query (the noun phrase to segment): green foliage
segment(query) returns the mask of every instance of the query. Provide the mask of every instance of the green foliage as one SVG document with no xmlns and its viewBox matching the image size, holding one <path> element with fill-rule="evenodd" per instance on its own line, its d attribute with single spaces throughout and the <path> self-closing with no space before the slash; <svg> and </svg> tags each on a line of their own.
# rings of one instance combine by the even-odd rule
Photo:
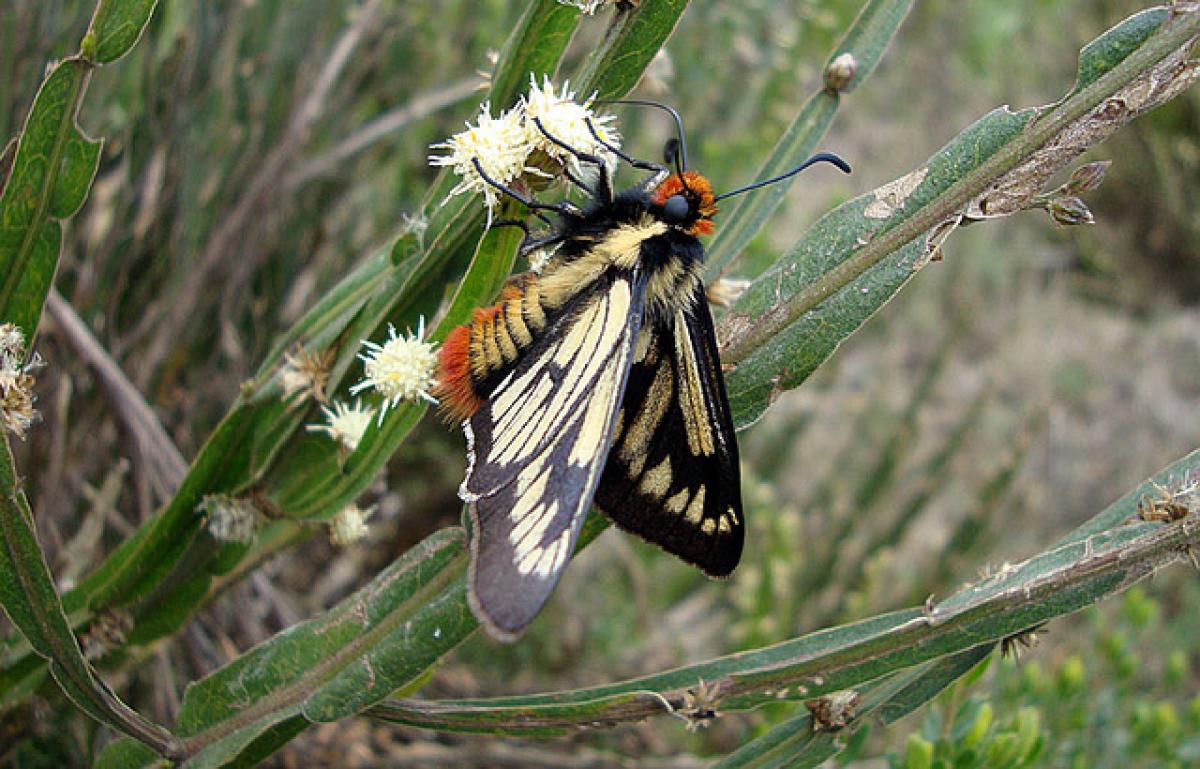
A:
<svg viewBox="0 0 1200 769">
<path fill-rule="evenodd" d="M 1200 722 L 1195 719 L 1187 658 L 1181 648 L 1168 652 L 1173 634 L 1160 620 L 1161 605 L 1140 587 L 1134 587 L 1120 601 L 1091 617 L 1091 622 L 1074 621 L 1053 628 L 1053 634 L 1070 633 L 1074 651 L 1047 667 L 1034 641 L 990 665 L 980 681 L 961 681 L 933 702 L 918 731 L 908 736 L 908 752 L 889 755 L 891 767 L 1061 767 L 1188 766 L 1200 756 Z M 1200 597 L 1192 581 L 1174 579 L 1167 591 L 1174 601 L 1181 598 L 1193 606 Z"/>
<path fill-rule="evenodd" d="M 497 48 L 489 95 L 494 113 L 511 105 L 532 75 L 551 74 L 583 92 L 618 98 L 642 81 L 650 90 L 668 58 L 655 58 L 677 27 L 693 41 L 712 37 L 679 74 L 680 96 L 701 114 L 710 78 L 746 99 L 731 110 L 729 143 L 696 142 L 694 158 L 722 182 L 749 171 L 746 147 L 775 142 L 753 179 L 791 167 L 820 143 L 846 93 L 860 93 L 913 4 L 868 0 L 854 19 L 848 3 L 806 8 L 805 49 L 760 66 L 753 77 L 703 55 L 780 20 L 774 3 L 731 9 L 684 2 L 618 3 L 601 22 L 553 0 L 507 9 L 502 4 L 440 3 L 435 9 L 368 0 L 344 15 L 338 7 L 220 3 L 209 9 L 149 0 L 99 0 L 79 50 L 48 72 L 12 152 L 10 177 L 0 200 L 0 317 L 33 332 L 59 261 L 63 221 L 84 205 L 99 167 L 100 182 L 77 232 L 66 232 L 88 269 L 73 263 L 62 289 L 109 306 L 111 327 L 135 346 L 135 382 L 150 395 L 197 393 L 177 420 L 194 460 L 60 597 L 8 452 L 0 469 L 1 598 L 15 628 L 0 660 L 0 699 L 9 709 L 58 695 L 48 680 L 86 713 L 129 738 L 111 741 L 98 766 L 150 766 L 167 755 L 185 766 L 253 765 L 322 724 L 358 715 L 443 731 L 554 737 L 590 724 L 632 722 L 669 712 L 696 727 L 714 719 L 714 712 L 754 711 L 737 733 L 701 745 L 722 767 L 811 767 L 846 748 L 845 761 L 871 748 L 869 724 L 890 725 L 951 688 L 929 712 L 926 726 L 890 758 L 894 766 L 1034 766 L 1061 756 L 1048 738 L 1072 709 L 1051 707 L 1049 696 L 1085 704 L 1070 723 L 1090 723 L 1087 655 L 1067 658 L 1052 677 L 1025 668 L 1015 692 L 994 664 L 992 698 L 965 694 L 1001 640 L 1120 592 L 1199 543 L 1194 519 L 1139 521 L 1148 497 L 1200 477 L 1194 452 L 1138 486 L 1053 548 L 965 587 L 954 582 L 984 557 L 987 539 L 1010 508 L 1030 443 L 1039 433 L 1043 408 L 1026 413 L 1010 448 L 973 478 L 932 567 L 891 576 L 900 545 L 927 519 L 939 493 L 955 488 L 955 458 L 966 441 L 988 428 L 985 387 L 915 463 L 908 461 L 935 392 L 975 318 L 947 292 L 945 314 L 953 320 L 894 416 L 886 408 L 863 409 L 850 444 L 801 502 L 782 489 L 794 452 L 746 438 L 748 513 L 761 543 L 723 600 L 700 605 L 723 629 L 678 665 L 675 658 L 623 675 L 600 663 L 599 679 L 539 683 L 550 694 L 478 698 L 472 692 L 437 692 L 434 668 L 451 652 L 480 676 L 493 675 L 501 660 L 544 671 L 573 666 L 553 606 L 520 648 L 502 649 L 471 640 L 476 624 L 465 603 L 466 532 L 454 525 L 455 503 L 435 496 L 436 520 L 394 528 L 398 545 L 309 617 L 238 639 L 248 651 L 189 669 L 171 734 L 126 707 L 102 683 L 96 668 L 137 676 L 154 647 L 367 492 L 395 456 L 406 500 L 433 486 L 418 470 L 447 454 L 423 403 L 402 403 L 373 425 L 353 453 L 307 428 L 317 405 L 285 390 L 284 362 L 304 353 L 329 361 L 322 394 L 345 400 L 361 367 L 359 342 L 429 319 L 429 338 L 438 341 L 489 300 L 513 269 L 520 234 L 511 227 L 482 234 L 478 200 L 448 194 L 453 176 L 423 170 L 425 147 L 456 121 L 428 118 L 471 91 L 458 85 L 431 97 L 415 73 L 465 71 Z M 995 109 L 952 139 L 914 172 L 840 205 L 776 255 L 764 225 L 788 186 L 776 185 L 729 204 L 712 247 L 712 275 L 731 267 L 754 282 L 720 320 L 734 413 L 740 428 L 759 420 L 781 394 L 808 380 L 839 346 L 893 299 L 956 227 L 1042 206 L 1047 180 L 1079 153 L 1146 111 L 1177 96 L 1190 81 L 1182 63 L 1200 28 L 1194 9 L 1151 9 L 1118 24 L 1084 48 L 1074 88 L 1061 101 L 1039 109 Z M 659 632 L 653 613 L 703 594 L 693 573 L 636 553 L 612 568 L 618 585 L 667 585 L 655 610 L 605 586 L 580 647 L 603 661 L 631 652 L 629 635 L 605 626 L 604 617 L 639 622 L 668 641 L 706 639 L 690 625 Z M 1138 677 L 1145 633 L 1161 632 L 1162 612 L 1143 592 L 1124 598 L 1120 628 L 1095 632 L 1112 686 L 1127 695 Z M 1163 757 L 1188 749 L 1194 704 L 1127 696 L 1127 732 L 1111 731 L 1144 753 Z M 411 99 L 391 156 L 369 148 L 379 135 L 339 135 L 379 114 L 381 105 Z M 232 499 L 261 514 L 253 541 L 228 541 L 214 524 L 213 499 Z M 830 49 L 824 68 L 851 53 L 858 67 L 814 90 L 792 66 Z M 113 138 L 106 156 L 75 122 L 92 77 L 104 87 L 93 110 Z M 650 119 L 632 115 L 622 126 L 628 145 L 660 140 Z M 1162 680 L 1192 677 L 1184 645 L 1165 655 Z M 811 422 L 787 413 L 763 430 L 791 441 Z M 212 370 L 242 382 L 236 398 L 207 388 Z M 107 621 L 121 628 L 86 657 L 76 637 L 95 641 Z M 743 118 L 766 104 L 778 105 L 753 126 Z M 396 199 L 412 207 L 399 233 Z M 835 700 L 848 704 L 832 720 L 822 709 Z M 606 523 L 590 520 L 581 549 Z M 424 700 L 386 700 L 427 688 Z M 1061 397 L 1085 396 L 1087 377 Z M 17 41 L 48 58 L 36 38 Z"/>
<path fill-rule="evenodd" d="M 80 58 L 61 62 L 46 79 L 38 93 L 15 150 L 12 167 L 0 201 L 0 297 L 0 316 L 31 336 L 56 269 L 62 235 L 60 220 L 71 217 L 83 203 L 99 160 L 101 143 L 85 137 L 74 121 L 86 84 L 90 66 Z"/>
</svg>

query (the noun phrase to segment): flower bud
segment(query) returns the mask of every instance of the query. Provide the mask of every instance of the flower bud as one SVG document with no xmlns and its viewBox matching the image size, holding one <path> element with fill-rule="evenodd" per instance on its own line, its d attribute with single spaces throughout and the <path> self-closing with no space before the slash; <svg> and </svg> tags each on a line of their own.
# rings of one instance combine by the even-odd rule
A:
<svg viewBox="0 0 1200 769">
<path fill-rule="evenodd" d="M 847 90 L 853 81 L 857 71 L 858 62 L 852 53 L 846 52 L 833 59 L 826 68 L 824 74 L 824 82 L 826 89 L 835 92 L 841 92 Z"/>
<path fill-rule="evenodd" d="M 1079 194 L 1097 188 L 1104 180 L 1111 161 L 1100 161 L 1086 164 L 1076 169 L 1072 174 L 1064 187 L 1064 191 L 1073 194 Z"/>
<path fill-rule="evenodd" d="M 1083 200 L 1075 196 L 1063 196 L 1051 201 L 1048 206 L 1048 210 L 1054 221 L 1061 225 L 1068 226 L 1094 223 L 1094 215 L 1090 209 Z"/>
</svg>

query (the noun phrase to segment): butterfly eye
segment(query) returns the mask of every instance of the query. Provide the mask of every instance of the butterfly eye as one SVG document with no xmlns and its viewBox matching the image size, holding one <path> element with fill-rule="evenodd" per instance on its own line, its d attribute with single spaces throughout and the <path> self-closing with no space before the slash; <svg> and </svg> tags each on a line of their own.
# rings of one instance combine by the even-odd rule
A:
<svg viewBox="0 0 1200 769">
<path fill-rule="evenodd" d="M 684 222 L 690 213 L 690 205 L 686 198 L 682 195 L 677 194 L 670 197 L 663 203 L 663 219 L 669 224 L 680 224 Z"/>
</svg>

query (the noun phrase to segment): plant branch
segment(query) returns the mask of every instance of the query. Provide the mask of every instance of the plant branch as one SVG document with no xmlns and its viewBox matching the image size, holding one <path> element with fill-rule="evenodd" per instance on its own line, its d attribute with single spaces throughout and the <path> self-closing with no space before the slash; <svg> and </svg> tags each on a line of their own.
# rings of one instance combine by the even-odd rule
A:
<svg viewBox="0 0 1200 769">
<path fill-rule="evenodd" d="M 956 593 L 940 605 L 927 605 L 816 633 L 781 644 L 651 676 L 596 688 L 519 698 L 438 702 L 411 700 L 390 701 L 366 711 L 369 716 L 425 728 L 510 733 L 541 733 L 634 721 L 667 712 L 684 714 L 697 686 L 707 680 L 713 706 L 725 711 L 751 708 L 776 699 L 803 699 L 861 685 L 903 668 L 999 640 L 1035 624 L 1079 610 L 1146 577 L 1165 565 L 1185 559 L 1200 543 L 1200 517 L 1193 513 L 1169 525 L 1132 521 L 1057 548 Z M 1200 454 L 1194 454 L 1172 469 L 1194 473 Z M 1130 516 L 1136 515 L 1135 495 L 1124 499 Z"/>
<path fill-rule="evenodd" d="M 1110 98 L 1136 81 L 1150 81 L 1157 75 L 1169 77 L 1172 73 L 1156 72 L 1155 67 L 1173 55 L 1182 61 L 1200 33 L 1200 9 L 1181 5 L 1161 29 L 1110 71 L 1061 102 L 1050 107 L 1019 135 L 929 203 L 865 244 L 861 249 L 779 304 L 752 318 L 737 314 L 736 306 L 723 320 L 721 338 L 725 339 L 721 355 L 725 363 L 739 364 L 777 334 L 898 249 L 943 222 L 957 217 L 971 201 L 1069 129 L 1071 125 L 1098 109 L 1102 112 L 1094 118 L 1113 118 L 1102 113 L 1111 108 L 1122 112 L 1112 130 L 1176 93 L 1194 79 L 1195 71 L 1173 73 L 1185 82 L 1168 85 L 1166 98 L 1150 99 L 1137 111 Z M 1094 136 L 1092 144 L 1106 137 L 1108 133 Z M 1077 148 L 1076 154 L 1087 148 L 1086 144 Z"/>
<path fill-rule="evenodd" d="M 155 413 L 142 395 L 100 343 L 74 309 L 56 290 L 52 288 L 47 297 L 46 310 L 69 345 L 94 371 L 109 398 L 118 419 L 132 438 L 149 477 L 161 499 L 170 499 L 178 488 L 187 471 L 187 464 Z"/>
<path fill-rule="evenodd" d="M 0 601 L 12 621 L 26 637 L 35 651 L 49 662 L 50 671 L 68 698 L 90 715 L 137 739 L 166 756 L 179 756 L 180 743 L 164 728 L 149 721 L 123 703 L 94 673 L 86 661 L 64 613 L 43 554 L 37 542 L 32 515 L 19 485 L 6 435 L 0 435 L 0 530 Z"/>
</svg>

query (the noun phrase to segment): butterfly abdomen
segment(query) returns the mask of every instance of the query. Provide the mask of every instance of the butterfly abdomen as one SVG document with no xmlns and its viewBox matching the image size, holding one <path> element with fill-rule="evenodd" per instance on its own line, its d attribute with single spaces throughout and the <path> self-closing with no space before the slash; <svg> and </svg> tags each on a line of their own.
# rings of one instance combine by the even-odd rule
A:
<svg viewBox="0 0 1200 769">
<path fill-rule="evenodd" d="M 471 323 L 455 328 L 445 340 L 440 353 L 438 395 L 446 411 L 455 419 L 466 419 L 477 411 L 487 394 L 486 385 L 495 375 L 513 364 L 545 328 L 547 320 L 536 275 L 523 275 L 504 288 L 497 304 L 474 311 Z"/>
</svg>

